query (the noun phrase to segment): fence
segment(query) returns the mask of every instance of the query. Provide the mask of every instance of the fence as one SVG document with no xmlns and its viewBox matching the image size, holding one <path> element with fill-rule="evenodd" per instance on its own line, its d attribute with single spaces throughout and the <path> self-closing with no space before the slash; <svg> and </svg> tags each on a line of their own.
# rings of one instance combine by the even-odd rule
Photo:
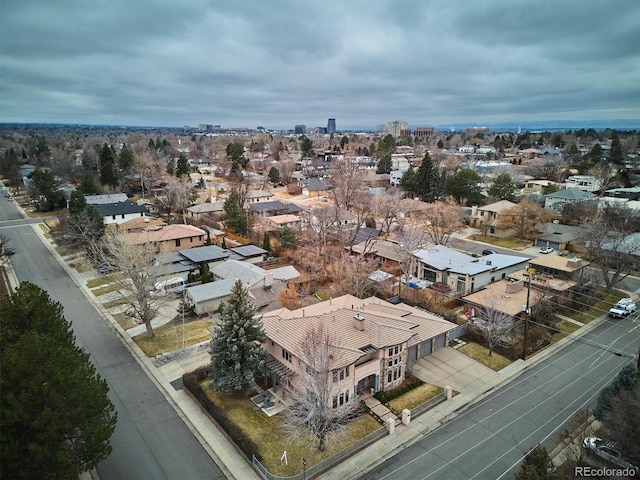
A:
<svg viewBox="0 0 640 480">
<path fill-rule="evenodd" d="M 445 401 L 446 397 L 445 393 L 440 393 L 424 403 L 419 405 L 411 411 L 411 418 L 413 419 L 429 410 L 439 404 Z"/>
<path fill-rule="evenodd" d="M 464 325 L 460 325 L 454 329 L 449 332 L 449 340 L 453 340 L 461 337 L 465 335 L 466 333 L 466 324 L 462 324 Z"/>
<path fill-rule="evenodd" d="M 380 428 L 346 448 L 327 458 L 322 460 L 318 464 L 311 466 L 304 471 L 304 478 L 309 479 L 317 475 L 341 462 L 348 457 L 363 449 L 381 438 L 387 435 L 387 428 Z M 265 480 L 303 480 L 303 472 L 292 476 L 287 476 L 275 475 L 271 473 L 253 456 L 252 461 L 254 466 Z"/>
</svg>

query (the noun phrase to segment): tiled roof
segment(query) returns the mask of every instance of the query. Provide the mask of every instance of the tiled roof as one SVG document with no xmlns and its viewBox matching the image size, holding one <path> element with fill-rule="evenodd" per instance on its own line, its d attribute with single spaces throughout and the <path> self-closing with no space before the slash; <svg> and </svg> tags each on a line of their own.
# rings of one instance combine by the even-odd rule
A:
<svg viewBox="0 0 640 480">
<path fill-rule="evenodd" d="M 566 188 L 546 195 L 546 198 L 550 198 L 567 199 L 567 200 L 574 199 L 590 199 L 596 196 L 592 193 L 583 191 L 577 188 Z"/>
<path fill-rule="evenodd" d="M 197 204 L 187 208 L 187 211 L 194 213 L 220 212 L 224 210 L 224 202 L 214 202 L 208 203 L 204 202 L 206 203 Z"/>
<path fill-rule="evenodd" d="M 516 204 L 507 200 L 502 200 L 497 202 L 477 208 L 478 210 L 487 211 L 498 213 L 513 207 L 517 205 Z"/>
<path fill-rule="evenodd" d="M 204 230 L 190 225 L 176 224 L 169 225 L 165 225 L 153 230 L 147 230 L 143 232 L 129 233 L 132 243 L 137 244 L 149 242 L 160 242 L 197 236 L 205 236 L 206 234 Z"/>
<path fill-rule="evenodd" d="M 394 305 L 374 297 L 363 300 L 349 295 L 312 305 L 293 311 L 282 309 L 264 314 L 262 320 L 267 336 L 299 358 L 304 358 L 304 353 L 299 349 L 308 329 L 322 324 L 337 341 L 334 368 L 349 365 L 365 354 L 365 349 L 373 347 L 379 349 L 407 342 L 411 345 L 429 339 L 453 329 L 456 325 L 432 314 L 403 304 Z M 354 317 L 356 313 L 363 317 L 364 329 L 360 330 L 354 326 Z"/>
<path fill-rule="evenodd" d="M 91 204 L 95 205 L 100 204 L 107 204 L 120 202 L 129 200 L 125 193 L 120 193 L 118 194 L 112 194 L 90 195 L 85 195 L 84 197 L 87 204 Z"/>
</svg>

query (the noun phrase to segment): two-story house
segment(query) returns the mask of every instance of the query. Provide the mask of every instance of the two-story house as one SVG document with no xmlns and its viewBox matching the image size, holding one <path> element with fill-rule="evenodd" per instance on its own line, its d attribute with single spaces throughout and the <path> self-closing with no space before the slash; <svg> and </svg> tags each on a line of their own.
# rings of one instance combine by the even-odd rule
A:
<svg viewBox="0 0 640 480">
<path fill-rule="evenodd" d="M 489 235 L 502 237 L 504 236 L 508 236 L 512 233 L 511 231 L 499 228 L 499 218 L 502 212 L 516 206 L 516 204 L 507 200 L 503 200 L 481 207 L 472 207 L 472 211 L 469 217 L 469 222 L 471 227 L 478 228 L 484 231 L 485 230 Z"/>
<path fill-rule="evenodd" d="M 336 393 L 333 402 L 334 407 L 370 389 L 386 391 L 398 386 L 404 381 L 409 364 L 447 345 L 449 333 L 456 325 L 428 312 L 402 304 L 394 305 L 375 297 L 364 299 L 347 295 L 292 311 L 285 308 L 266 313 L 262 317 L 262 323 L 268 340 L 262 345 L 268 355 L 267 366 L 278 383 L 287 382 L 304 384 L 312 373 L 305 362 L 306 352 L 302 350 L 302 341 L 308 331 L 322 325 L 331 338 L 335 339 L 335 345 L 329 345 L 336 353 L 332 357 L 331 373 L 333 382 L 340 382 L 340 391 Z"/>
<path fill-rule="evenodd" d="M 441 245 L 435 245 L 412 252 L 412 261 L 411 272 L 417 279 L 432 283 L 438 282 L 447 284 L 452 290 L 461 294 L 468 294 L 498 280 L 505 279 L 508 275 L 522 269 L 526 264 L 529 258 L 500 254 L 492 254 L 477 258 L 462 253 Z"/>
<path fill-rule="evenodd" d="M 567 205 L 595 200 L 595 194 L 576 188 L 566 188 L 555 192 L 554 192 L 545 196 L 545 208 L 552 210 L 556 213 L 562 213 L 564 209 Z"/>
<path fill-rule="evenodd" d="M 171 224 L 151 228 L 127 234 L 130 242 L 134 244 L 152 243 L 156 248 L 157 251 L 167 253 L 182 250 L 186 248 L 204 246 L 206 239 L 206 231 L 191 225 L 177 224 Z"/>
</svg>

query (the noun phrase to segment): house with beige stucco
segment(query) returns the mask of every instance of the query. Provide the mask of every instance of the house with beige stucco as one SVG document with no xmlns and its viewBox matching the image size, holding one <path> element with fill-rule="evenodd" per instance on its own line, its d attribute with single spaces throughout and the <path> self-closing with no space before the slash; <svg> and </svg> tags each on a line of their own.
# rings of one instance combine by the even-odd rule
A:
<svg viewBox="0 0 640 480">
<path fill-rule="evenodd" d="M 403 304 L 395 305 L 375 297 L 362 299 L 349 295 L 294 310 L 284 308 L 263 314 L 262 322 L 268 340 L 262 345 L 267 354 L 267 368 L 277 384 L 309 382 L 310 366 L 305 363 L 306 354 L 302 346 L 306 333 L 321 325 L 336 342 L 329 347 L 339 353 L 332 357 L 331 373 L 334 382 L 340 382 L 340 391 L 334 400 L 334 406 L 363 392 L 386 391 L 399 386 L 405 379 L 408 366 L 420 358 L 446 346 L 451 332 L 457 325 L 429 312 Z"/>
</svg>

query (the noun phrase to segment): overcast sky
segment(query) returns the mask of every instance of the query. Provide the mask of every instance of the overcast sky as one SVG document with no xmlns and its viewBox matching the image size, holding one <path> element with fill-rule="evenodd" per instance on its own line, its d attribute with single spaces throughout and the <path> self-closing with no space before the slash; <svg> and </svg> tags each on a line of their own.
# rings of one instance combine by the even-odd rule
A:
<svg viewBox="0 0 640 480">
<path fill-rule="evenodd" d="M 1 0 L 0 5 L 0 121 L 166 126 L 217 124 L 227 127 L 293 128 L 294 123 L 326 127 L 328 117 L 335 117 L 338 129 L 377 125 L 398 119 L 417 126 L 469 123 L 482 124 L 552 120 L 593 120 L 640 119 L 640 0 L 440 0 L 350 0 L 345 2 L 296 0 L 227 1 L 203 0 Z"/>
</svg>

